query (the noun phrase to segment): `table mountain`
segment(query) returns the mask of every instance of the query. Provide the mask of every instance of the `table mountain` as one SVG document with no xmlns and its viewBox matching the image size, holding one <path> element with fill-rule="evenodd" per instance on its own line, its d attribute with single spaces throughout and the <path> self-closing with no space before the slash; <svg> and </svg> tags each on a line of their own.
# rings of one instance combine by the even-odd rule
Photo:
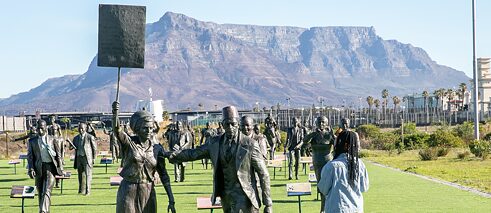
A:
<svg viewBox="0 0 491 213">
<path fill-rule="evenodd" d="M 463 72 L 438 64 L 430 58 L 423 49 L 393 40 L 385 40 L 378 36 L 373 27 L 313 27 L 309 29 L 296 27 L 223 24 L 199 21 L 181 14 L 167 12 L 159 21 L 146 25 L 146 46 L 145 69 L 122 69 L 121 94 L 120 100 L 123 110 L 132 110 L 137 99 L 148 99 L 148 88 L 153 88 L 153 99 L 164 99 L 169 109 L 196 108 L 199 102 L 209 109 L 230 104 L 250 108 L 257 102 L 263 107 L 285 102 L 286 98 L 290 97 L 292 106 L 311 105 L 323 97 L 325 105 L 333 105 L 355 100 L 358 104 L 358 97 L 374 96 L 379 97 L 382 89 L 388 89 L 391 95 L 399 95 L 444 87 L 453 87 L 469 79 Z M 49 79 L 38 87 L 0 101 L 0 107 L 8 112 L 29 111 L 40 109 L 47 111 L 99 110 L 110 111 L 110 103 L 114 100 L 117 75 L 117 68 L 103 68 L 97 66 L 95 56 L 87 71 L 81 75 L 72 75 Z"/>
</svg>

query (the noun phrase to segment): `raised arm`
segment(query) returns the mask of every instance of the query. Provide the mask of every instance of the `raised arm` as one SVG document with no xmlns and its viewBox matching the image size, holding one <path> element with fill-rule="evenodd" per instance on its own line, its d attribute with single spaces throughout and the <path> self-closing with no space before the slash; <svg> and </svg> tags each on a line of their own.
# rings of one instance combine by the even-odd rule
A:
<svg viewBox="0 0 491 213">
<path fill-rule="evenodd" d="M 115 135 L 117 139 L 116 141 L 121 144 L 123 145 L 128 143 L 131 140 L 124 130 L 120 125 L 119 114 L 119 102 L 115 101 L 114 103 L 113 101 L 112 110 L 113 116 L 112 120 L 113 132 Z"/>
</svg>

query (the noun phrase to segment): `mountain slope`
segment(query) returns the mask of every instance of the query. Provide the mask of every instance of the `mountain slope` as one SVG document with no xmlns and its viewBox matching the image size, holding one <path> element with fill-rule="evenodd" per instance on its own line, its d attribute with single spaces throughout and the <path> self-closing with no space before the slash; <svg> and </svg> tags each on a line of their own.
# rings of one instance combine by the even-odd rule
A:
<svg viewBox="0 0 491 213">
<path fill-rule="evenodd" d="M 164 99 L 169 109 L 174 109 L 190 107 L 195 108 L 201 102 L 207 108 L 231 104 L 241 106 L 250 107 L 258 102 L 263 106 L 270 106 L 279 102 L 284 103 L 287 97 L 291 97 L 291 105 L 310 105 L 322 97 L 329 106 L 371 95 L 379 98 L 381 89 L 388 89 L 391 95 L 399 95 L 444 87 L 453 87 L 469 79 L 464 73 L 434 62 L 423 49 L 393 40 L 384 40 L 376 35 L 374 27 L 316 27 L 308 29 L 295 27 L 222 24 L 199 21 L 181 14 L 168 12 L 158 22 L 147 24 L 145 69 L 122 69 L 121 96 L 121 103 L 123 110 L 131 110 L 137 99 L 148 99 L 148 88 L 152 88 L 154 99 Z M 46 111 L 97 110 L 110 111 L 110 103 L 114 100 L 117 69 L 96 67 L 96 56 L 85 73 L 78 76 L 66 76 L 48 80 L 41 85 L 27 92 L 21 93 L 0 101 L 0 107 L 7 111 L 32 111 L 40 108 Z"/>
</svg>

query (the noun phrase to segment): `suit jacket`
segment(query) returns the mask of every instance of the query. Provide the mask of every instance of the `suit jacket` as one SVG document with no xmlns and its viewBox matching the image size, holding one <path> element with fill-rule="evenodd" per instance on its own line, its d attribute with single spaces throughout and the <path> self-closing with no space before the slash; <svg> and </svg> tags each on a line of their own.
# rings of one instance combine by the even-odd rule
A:
<svg viewBox="0 0 491 213">
<path fill-rule="evenodd" d="M 97 146 L 95 141 L 95 137 L 93 135 L 86 133 L 84 139 L 84 143 L 82 143 L 82 137 L 80 134 L 76 136 L 73 140 L 73 143 L 77 150 L 75 151 L 74 168 L 75 169 L 77 169 L 78 160 L 77 151 L 79 149 L 84 149 L 87 161 L 88 162 L 81 162 L 83 163 L 87 163 L 91 167 L 93 166 L 92 161 L 96 158 L 96 154 Z"/>
<path fill-rule="evenodd" d="M 250 138 L 239 132 L 238 147 L 236 151 L 236 168 L 237 176 L 241 185 L 242 189 L 249 199 L 254 207 L 260 208 L 259 195 L 256 189 L 256 181 L 259 181 L 261 187 L 263 204 L 267 206 L 272 206 L 272 201 L 270 193 L 270 180 L 268 171 L 264 159 L 257 142 Z M 223 186 L 223 174 L 221 171 L 220 158 L 219 160 L 220 147 L 223 143 L 225 136 L 223 135 L 218 135 L 210 138 L 210 142 L 196 148 L 176 152 L 171 158 L 171 160 L 180 161 L 192 161 L 207 158 L 211 159 L 213 166 L 213 174 L 214 178 L 213 185 L 212 203 L 216 203 L 216 196 L 223 196 L 224 189 Z M 255 171 L 258 175 L 260 180 L 256 180 L 255 176 Z"/>
<path fill-rule="evenodd" d="M 295 126 L 289 128 L 287 134 L 287 140 L 285 146 L 288 150 L 289 151 L 291 151 L 295 149 L 300 149 L 303 144 L 303 137 L 304 137 L 303 133 L 303 129 L 299 127 Z"/>
<path fill-rule="evenodd" d="M 178 148 L 174 150 L 188 149 L 192 148 L 192 144 L 194 143 L 191 132 L 187 130 L 184 130 L 180 131 L 176 131 L 173 140 L 174 138 L 173 144 L 172 142 L 170 149 Z"/>
<path fill-rule="evenodd" d="M 35 172 L 37 176 L 42 174 L 42 160 L 39 145 L 41 138 L 38 136 L 32 137 L 34 138 L 29 139 L 28 148 L 28 170 L 32 170 L 32 168 Z M 61 157 L 60 148 L 54 137 L 53 137 L 49 135 L 47 137 L 48 141 L 50 141 L 53 146 L 55 152 L 55 156 L 50 155 L 53 162 L 56 168 L 56 175 L 61 175 L 63 174 L 61 168 Z"/>
</svg>

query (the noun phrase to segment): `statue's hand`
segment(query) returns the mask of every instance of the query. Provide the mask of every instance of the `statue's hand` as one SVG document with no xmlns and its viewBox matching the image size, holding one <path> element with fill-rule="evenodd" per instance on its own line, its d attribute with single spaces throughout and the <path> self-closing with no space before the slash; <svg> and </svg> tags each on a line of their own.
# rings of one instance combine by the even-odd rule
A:
<svg viewBox="0 0 491 213">
<path fill-rule="evenodd" d="M 28 171 L 28 175 L 32 180 L 36 175 L 35 171 L 31 169 L 31 170 Z"/>
<path fill-rule="evenodd" d="M 264 213 L 272 213 L 273 211 L 273 210 L 272 206 L 265 206 L 264 211 Z"/>
<path fill-rule="evenodd" d="M 119 111 L 119 102 L 118 101 L 114 101 L 112 105 L 112 109 L 114 113 L 115 112 Z"/>
<path fill-rule="evenodd" d="M 167 210 L 168 213 L 171 212 L 172 213 L 176 213 L 175 207 L 173 202 L 169 202 L 169 204 Z"/>
</svg>

